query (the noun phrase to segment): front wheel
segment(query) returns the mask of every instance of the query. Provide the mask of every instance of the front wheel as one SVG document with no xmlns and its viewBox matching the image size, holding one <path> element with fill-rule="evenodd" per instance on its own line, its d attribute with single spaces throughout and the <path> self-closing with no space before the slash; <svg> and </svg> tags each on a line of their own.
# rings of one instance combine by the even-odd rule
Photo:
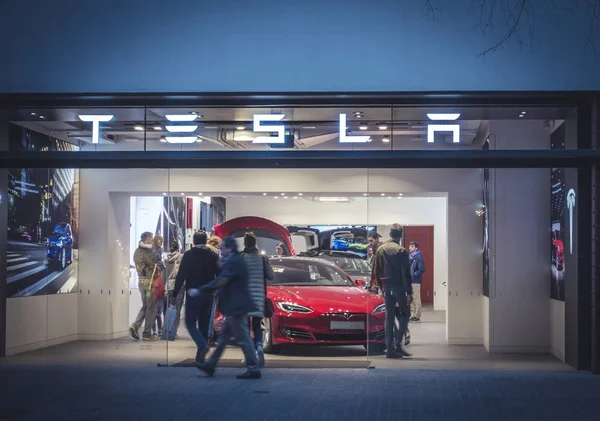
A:
<svg viewBox="0 0 600 421">
<path fill-rule="evenodd" d="M 263 349 L 265 353 L 276 354 L 281 352 L 281 345 L 273 345 L 273 338 L 271 324 L 271 318 L 263 317 L 261 324 L 263 335 Z"/>
</svg>

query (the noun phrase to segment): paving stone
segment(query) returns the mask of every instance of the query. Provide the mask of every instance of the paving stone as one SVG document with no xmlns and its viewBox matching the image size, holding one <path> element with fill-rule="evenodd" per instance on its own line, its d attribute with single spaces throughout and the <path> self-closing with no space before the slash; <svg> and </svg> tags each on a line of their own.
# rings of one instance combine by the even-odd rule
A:
<svg viewBox="0 0 600 421">
<path fill-rule="evenodd" d="M 3 364 L 0 368 L 0 418 L 29 421 L 54 419 L 152 421 L 196 419 L 220 421 L 250 420 L 267 421 L 408 420 L 412 421 L 493 420 L 600 420 L 600 378 L 587 373 L 567 372 L 520 372 L 407 370 L 393 369 L 361 370 L 334 369 L 328 370 L 311 370 L 265 369 L 261 381 L 241 381 L 234 378 L 241 370 L 231 369 L 218 370 L 216 378 L 205 378 L 195 369 L 180 368 L 11 366 Z"/>
</svg>

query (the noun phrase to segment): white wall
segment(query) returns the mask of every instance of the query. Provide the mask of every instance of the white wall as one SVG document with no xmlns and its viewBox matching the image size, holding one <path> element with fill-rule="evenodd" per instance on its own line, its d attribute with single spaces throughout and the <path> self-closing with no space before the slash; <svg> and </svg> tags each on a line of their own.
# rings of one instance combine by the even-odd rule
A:
<svg viewBox="0 0 600 421">
<path fill-rule="evenodd" d="M 7 320 L 11 323 L 7 323 L 6 341 L 6 356 L 60 344 L 78 339 L 78 298 L 79 294 L 75 293 L 15 298 L 7 299 Z"/>
<path fill-rule="evenodd" d="M 385 234 L 385 226 L 398 222 L 404 225 L 434 225 L 434 289 L 436 293 L 434 297 L 434 309 L 439 310 L 446 310 L 447 294 L 438 293 L 448 278 L 447 197 L 407 197 L 390 199 L 378 197 L 353 197 L 351 202 L 315 202 L 305 193 L 303 197 L 276 200 L 271 197 L 257 196 L 243 198 L 238 196 L 227 199 L 227 219 L 243 216 L 260 216 L 277 222 L 283 225 L 316 225 L 323 224 L 352 225 L 376 225 L 381 233 Z"/>
<path fill-rule="evenodd" d="M 494 194 L 490 198 L 491 206 L 490 213 L 495 228 L 492 234 L 492 253 L 494 276 L 490 280 L 489 352 L 550 352 L 550 313 L 549 290 L 550 268 L 549 256 L 550 240 L 550 169 L 498 169 L 490 171 Z M 492 147 L 500 149 L 548 148 L 550 144 L 550 131 L 539 121 L 491 121 L 489 129 L 493 140 Z"/>
<path fill-rule="evenodd" d="M 290 170 L 285 169 L 232 171 L 228 170 L 103 170 L 87 169 L 81 171 L 81 189 L 88 193 L 81 198 L 81 243 L 80 282 L 83 288 L 95 291 L 96 296 L 82 294 L 80 305 L 92 310 L 80 315 L 80 332 L 84 332 L 91 338 L 109 338 L 122 331 L 124 324 L 114 325 L 113 320 L 123 320 L 122 315 L 129 311 L 125 301 L 116 301 L 114 296 L 100 295 L 99 289 L 113 287 L 120 274 L 115 268 L 106 269 L 113 260 L 124 270 L 126 258 L 114 255 L 119 253 L 114 246 L 118 240 L 125 246 L 124 256 L 128 256 L 129 228 L 129 199 L 116 199 L 115 193 L 122 192 L 125 196 L 170 191 L 191 192 L 201 190 L 206 195 L 230 191 L 239 193 L 261 191 L 269 193 L 294 192 L 321 192 L 347 194 L 371 191 L 397 193 L 448 192 L 447 220 L 449 245 L 460 244 L 460 247 L 450 246 L 448 252 L 448 287 L 440 289 L 439 294 L 448 295 L 447 337 L 450 344 L 483 344 L 482 319 L 473 315 L 481 314 L 481 260 L 482 222 L 474 213 L 481 205 L 481 170 L 473 169 L 432 170 L 336 170 L 332 169 Z M 104 276 L 108 269 L 114 278 Z M 120 306 L 117 317 L 115 306 Z"/>
</svg>

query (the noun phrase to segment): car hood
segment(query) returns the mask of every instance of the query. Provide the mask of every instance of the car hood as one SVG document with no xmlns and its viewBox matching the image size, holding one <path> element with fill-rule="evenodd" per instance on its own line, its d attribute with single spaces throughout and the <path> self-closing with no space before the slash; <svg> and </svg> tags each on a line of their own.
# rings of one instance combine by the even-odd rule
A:
<svg viewBox="0 0 600 421">
<path fill-rule="evenodd" d="M 321 313 L 336 312 L 345 312 L 358 313 L 371 312 L 379 305 L 383 303 L 383 299 L 361 288 L 356 287 L 316 286 L 268 286 L 268 296 L 274 302 L 291 302 L 300 304 L 308 307 L 317 312 Z"/>
</svg>

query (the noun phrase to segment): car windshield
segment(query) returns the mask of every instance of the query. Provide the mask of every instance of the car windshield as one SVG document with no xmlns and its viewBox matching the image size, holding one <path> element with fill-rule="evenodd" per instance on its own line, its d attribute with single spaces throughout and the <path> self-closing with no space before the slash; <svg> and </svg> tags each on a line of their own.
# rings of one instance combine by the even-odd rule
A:
<svg viewBox="0 0 600 421">
<path fill-rule="evenodd" d="M 367 262 L 359 257 L 339 256 L 323 255 L 319 257 L 325 259 L 334 263 L 343 270 L 347 272 L 371 272 L 371 268 Z"/>
<path fill-rule="evenodd" d="M 67 225 L 65 224 L 59 224 L 57 225 L 56 225 L 53 231 L 53 235 L 67 235 L 68 230 L 67 229 Z"/>
<path fill-rule="evenodd" d="M 340 270 L 336 267 L 313 260 L 296 260 L 272 259 L 271 263 L 275 275 L 274 280 L 268 281 L 268 285 L 275 286 L 296 286 L 300 287 L 307 286 L 342 286 L 344 287 L 355 286 L 353 282 Z"/>
</svg>

